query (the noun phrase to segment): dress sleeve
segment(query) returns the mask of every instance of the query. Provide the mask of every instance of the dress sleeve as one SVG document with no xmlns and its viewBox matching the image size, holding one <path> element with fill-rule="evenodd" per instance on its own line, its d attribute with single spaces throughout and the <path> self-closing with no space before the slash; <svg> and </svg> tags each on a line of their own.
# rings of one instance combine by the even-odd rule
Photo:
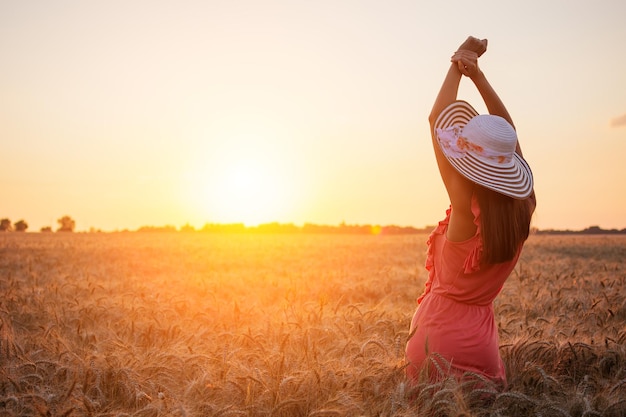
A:
<svg viewBox="0 0 626 417">
<path fill-rule="evenodd" d="M 444 234 L 447 228 L 450 219 L 451 207 L 446 210 L 446 216 L 444 220 L 440 221 L 436 227 L 431 233 L 428 238 L 427 243 L 427 252 L 426 256 L 425 267 L 428 272 L 428 277 L 424 290 L 422 294 L 417 300 L 418 305 L 422 302 L 423 298 L 430 292 L 435 272 L 434 269 L 434 256 L 433 241 L 436 235 L 440 235 Z"/>
</svg>

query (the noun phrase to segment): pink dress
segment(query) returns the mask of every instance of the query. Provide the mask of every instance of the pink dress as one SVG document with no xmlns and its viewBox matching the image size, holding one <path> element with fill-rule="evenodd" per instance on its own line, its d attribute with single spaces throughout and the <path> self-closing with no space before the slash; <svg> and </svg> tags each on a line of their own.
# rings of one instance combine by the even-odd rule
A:
<svg viewBox="0 0 626 417">
<path fill-rule="evenodd" d="M 494 316 L 493 302 L 518 260 L 520 250 L 512 261 L 490 265 L 480 265 L 482 242 L 480 236 L 480 212 L 477 200 L 472 198 L 472 210 L 477 230 L 474 236 L 463 242 L 448 241 L 446 235 L 451 209 L 447 210 L 445 219 L 441 221 L 429 237 L 426 264 L 428 276 L 424 292 L 417 300 L 418 306 L 411 323 L 411 336 L 406 347 L 406 355 L 408 362 L 407 375 L 416 382 L 422 369 L 427 369 L 430 380 L 435 380 L 450 374 L 460 377 L 468 371 L 481 375 L 497 383 L 506 384 L 505 368 L 499 353 L 498 331 Z M 433 360 L 437 362 L 444 375 L 433 365 Z"/>
</svg>

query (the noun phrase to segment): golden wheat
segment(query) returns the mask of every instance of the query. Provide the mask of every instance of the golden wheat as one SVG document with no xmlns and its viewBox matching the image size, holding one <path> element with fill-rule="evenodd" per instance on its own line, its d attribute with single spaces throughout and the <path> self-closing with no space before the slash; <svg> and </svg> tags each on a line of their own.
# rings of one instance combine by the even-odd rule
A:
<svg viewBox="0 0 626 417">
<path fill-rule="evenodd" d="M 404 350 L 410 319 L 427 275 L 423 269 L 426 236 L 223 235 L 189 234 L 0 234 L 0 416 L 410 416 L 414 415 L 469 416 L 507 415 L 626 416 L 626 302 L 624 298 L 626 237 L 531 236 L 520 262 L 495 303 L 501 334 L 501 352 L 506 365 L 509 385 L 503 392 L 475 373 L 460 381 L 448 378 L 433 384 L 427 379 L 413 386 L 404 378 Z M 434 369 L 445 375 L 445 361 L 433 353 Z"/>
</svg>

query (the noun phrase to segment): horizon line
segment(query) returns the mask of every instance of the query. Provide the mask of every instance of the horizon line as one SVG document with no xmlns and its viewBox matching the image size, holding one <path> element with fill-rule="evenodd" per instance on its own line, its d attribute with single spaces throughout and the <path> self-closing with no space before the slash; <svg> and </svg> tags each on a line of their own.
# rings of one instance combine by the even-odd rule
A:
<svg viewBox="0 0 626 417">
<path fill-rule="evenodd" d="M 437 225 L 427 225 L 422 227 L 410 226 L 370 224 L 349 223 L 343 222 L 334 225 L 306 222 L 299 226 L 294 223 L 269 222 L 256 225 L 247 225 L 243 222 L 213 223 L 209 222 L 198 228 L 187 223 L 179 227 L 168 224 L 160 226 L 144 225 L 134 229 L 127 228 L 108 230 L 93 227 L 83 230 L 65 229 L 59 228 L 55 230 L 49 226 L 41 227 L 39 231 L 16 230 L 18 229 L 0 230 L 0 235 L 2 232 L 44 233 L 72 232 L 77 233 L 156 233 L 160 232 L 171 233 L 228 233 L 232 234 L 241 233 L 269 234 L 273 233 L 280 234 L 371 234 L 375 235 L 382 234 L 415 234 L 430 233 Z M 531 227 L 529 234 L 626 234 L 626 228 L 612 228 L 606 229 L 596 225 L 580 229 L 563 229 Z"/>
</svg>

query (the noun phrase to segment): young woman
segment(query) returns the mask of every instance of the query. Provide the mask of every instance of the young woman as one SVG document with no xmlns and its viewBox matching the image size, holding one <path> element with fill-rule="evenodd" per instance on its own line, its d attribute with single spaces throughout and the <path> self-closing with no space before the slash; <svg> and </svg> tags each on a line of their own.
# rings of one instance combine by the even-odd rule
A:
<svg viewBox="0 0 626 417">
<path fill-rule="evenodd" d="M 497 383 L 506 384 L 506 374 L 499 352 L 498 331 L 494 316 L 493 302 L 518 260 L 523 245 L 529 234 L 531 217 L 536 205 L 531 170 L 523 158 L 511 117 L 478 65 L 478 57 L 486 51 L 487 41 L 469 37 L 452 56 L 451 65 L 433 107 L 429 118 L 434 149 L 439 170 L 450 200 L 446 216 L 429 236 L 426 266 L 428 277 L 423 294 L 417 300 L 418 306 L 413 318 L 406 348 L 408 376 L 415 381 L 422 375 L 435 380 L 451 374 L 460 378 L 468 372 L 481 375 Z M 456 100 L 461 76 L 470 77 L 483 99 L 490 114 L 481 116 L 466 102 Z"/>
</svg>

